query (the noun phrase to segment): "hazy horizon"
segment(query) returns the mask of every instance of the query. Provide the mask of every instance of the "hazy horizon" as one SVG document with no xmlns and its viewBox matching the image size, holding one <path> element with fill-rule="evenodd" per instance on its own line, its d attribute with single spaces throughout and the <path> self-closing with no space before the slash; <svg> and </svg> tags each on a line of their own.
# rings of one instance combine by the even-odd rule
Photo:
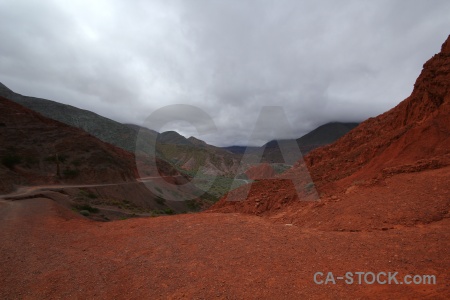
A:
<svg viewBox="0 0 450 300">
<path fill-rule="evenodd" d="M 256 144 L 249 144 L 235 145 L 237 144 L 229 145 L 217 145 L 209 144 L 211 145 L 224 148 L 227 147 L 231 147 L 235 146 L 240 147 L 259 147 L 264 145 L 269 142 L 270 142 L 277 138 L 273 138 L 275 139 L 268 140 L 262 143 Z M 89 111 L 98 115 L 120 123 L 126 125 L 142 126 L 146 128 L 153 130 L 155 130 L 154 129 L 143 126 L 146 124 L 123 123 L 119 121 L 111 119 L 96 112 L 91 111 Z M 171 131 L 174 131 L 188 140 L 191 136 L 192 137 L 202 140 L 198 137 L 200 135 L 185 135 L 175 130 L 169 129 L 171 130 L 163 131 L 158 132 L 161 133 L 167 132 Z M 328 124 L 333 123 L 361 123 L 359 122 L 345 122 L 335 121 L 331 121 L 323 124 L 320 124 L 318 127 Z M 299 136 L 294 137 L 295 139 L 300 138 L 312 131 L 309 131 Z M 13 91 L 14 92 L 23 96 L 30 97 L 35 97 L 31 95 L 23 95 L 20 93 Z M 0 85 L 4 85 L 7 89 L 12 90 L 7 86 L 1 82 L 0 81 Z M 61 103 L 52 99 L 45 99 L 43 100 L 47 100 L 59 103 Z M 313 129 L 313 130 L 317 129 L 317 127 Z M 81 109 L 83 108 L 75 107 Z M 71 104 L 67 104 L 65 105 L 69 105 Z M 74 107 L 76 106 L 70 105 Z M 282 139 L 277 139 L 280 140 Z"/>
</svg>

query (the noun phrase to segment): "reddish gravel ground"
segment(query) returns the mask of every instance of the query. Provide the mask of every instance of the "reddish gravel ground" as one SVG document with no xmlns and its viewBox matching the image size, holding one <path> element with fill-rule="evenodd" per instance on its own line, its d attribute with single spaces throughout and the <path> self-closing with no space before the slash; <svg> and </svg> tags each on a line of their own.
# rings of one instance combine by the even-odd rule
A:
<svg viewBox="0 0 450 300">
<path fill-rule="evenodd" d="M 47 199 L 38 198 L 26 200 L 0 202 L 0 299 L 95 298 L 158 299 L 295 299 L 352 298 L 415 298 L 446 299 L 450 298 L 449 274 L 450 258 L 449 254 L 450 220 L 446 218 L 427 224 L 407 227 L 401 226 L 387 230 L 365 230 L 358 232 L 344 232 L 302 228 L 291 224 L 275 223 L 266 218 L 242 214 L 202 213 L 153 218 L 134 219 L 104 223 L 87 220 Z M 316 285 L 313 279 L 315 272 L 332 272 L 337 276 L 359 271 L 368 272 L 398 272 L 400 282 L 404 275 L 428 274 L 437 276 L 437 285 L 401 285 L 359 284 L 347 285 L 338 279 L 336 284 Z"/>
</svg>

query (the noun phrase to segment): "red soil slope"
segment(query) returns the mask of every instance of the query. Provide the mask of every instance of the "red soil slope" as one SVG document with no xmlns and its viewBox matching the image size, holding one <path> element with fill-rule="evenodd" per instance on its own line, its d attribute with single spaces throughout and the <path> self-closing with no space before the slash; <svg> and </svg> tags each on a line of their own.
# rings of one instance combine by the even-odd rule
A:
<svg viewBox="0 0 450 300">
<path fill-rule="evenodd" d="M 262 179 L 266 179 L 274 177 L 276 174 L 275 170 L 267 163 L 263 163 L 249 168 L 245 173 L 249 179 L 255 180 Z"/>
<path fill-rule="evenodd" d="M 422 71 L 415 84 L 412 94 L 393 109 L 375 118 L 370 118 L 334 144 L 316 150 L 306 157 L 306 161 L 315 182 L 321 186 L 351 175 L 354 180 L 369 179 L 381 174 L 398 173 L 410 170 L 418 171 L 419 169 L 434 168 L 448 164 L 450 151 L 450 37 L 442 46 L 441 52 L 425 63 Z"/>
<path fill-rule="evenodd" d="M 402 173 L 420 172 L 424 170 L 441 168 L 450 165 L 450 36 L 443 45 L 440 53 L 435 55 L 426 63 L 414 86 L 412 94 L 393 109 L 375 118 L 370 118 L 333 144 L 315 150 L 305 157 L 305 161 L 315 185 L 323 201 L 349 198 L 345 192 L 360 187 L 378 185 L 386 185 L 387 178 Z M 211 209 L 215 211 L 240 211 L 250 213 L 273 215 L 287 215 L 291 218 L 293 213 L 280 212 L 290 206 L 295 206 L 298 210 L 300 205 L 309 209 L 300 209 L 305 213 L 318 203 L 300 203 L 290 181 L 281 179 L 300 175 L 306 164 L 298 164 L 279 179 L 258 182 L 253 184 L 247 201 L 233 202 L 222 199 Z M 427 196 L 432 199 L 449 189 L 444 185 Z M 361 211 L 355 208 L 350 214 L 361 215 Z M 372 204 L 369 198 L 364 202 L 369 208 Z M 412 199 L 403 198 L 396 201 L 408 202 Z M 447 207 L 449 199 L 445 199 L 441 204 Z M 426 201 L 423 205 L 425 210 L 434 208 L 426 207 Z"/>
</svg>

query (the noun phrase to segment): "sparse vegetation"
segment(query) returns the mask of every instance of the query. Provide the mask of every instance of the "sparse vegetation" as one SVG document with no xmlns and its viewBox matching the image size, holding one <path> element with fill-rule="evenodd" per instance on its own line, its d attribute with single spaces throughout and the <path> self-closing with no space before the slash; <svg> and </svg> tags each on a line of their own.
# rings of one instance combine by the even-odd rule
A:
<svg viewBox="0 0 450 300">
<path fill-rule="evenodd" d="M 247 175 L 244 173 L 238 175 L 237 174 L 236 179 L 248 180 L 249 179 Z"/>
<path fill-rule="evenodd" d="M 62 154 L 58 154 L 58 159 L 61 163 L 65 163 L 66 161 L 69 157 L 68 155 Z"/>
<path fill-rule="evenodd" d="M 69 157 L 68 155 L 62 154 L 54 154 L 56 155 L 52 155 L 45 158 L 45 161 L 54 163 L 58 162 L 63 163 L 65 163 Z"/>
<path fill-rule="evenodd" d="M 8 168 L 10 169 L 14 168 L 14 166 L 21 163 L 21 157 L 15 154 L 11 153 L 7 154 L 2 158 L 2 164 Z"/>
<path fill-rule="evenodd" d="M 81 214 L 81 211 L 88 211 L 90 213 L 98 213 L 99 211 L 99 209 L 95 207 L 93 207 L 89 204 L 77 204 L 79 205 L 75 205 L 75 208 L 79 210 Z"/>
<path fill-rule="evenodd" d="M 291 168 L 291 166 L 284 164 L 279 163 L 275 164 L 271 164 L 272 167 L 277 174 L 279 174 L 283 173 L 287 170 Z"/>
<path fill-rule="evenodd" d="M 175 214 L 175 211 L 174 210 L 170 208 L 165 208 L 167 209 L 160 211 L 164 214 L 171 215 Z"/>
<path fill-rule="evenodd" d="M 188 208 L 192 211 L 198 211 L 200 209 L 201 205 L 198 201 L 194 200 L 186 200 L 185 202 Z"/>
<path fill-rule="evenodd" d="M 80 213 L 80 214 L 87 217 L 91 214 L 90 213 L 88 210 L 82 210 L 78 212 Z"/>
<path fill-rule="evenodd" d="M 74 160 L 70 163 L 74 166 L 77 167 L 81 166 L 82 162 L 78 159 Z"/>
<path fill-rule="evenodd" d="M 306 187 L 304 187 L 307 192 L 309 192 L 314 188 L 315 184 L 312 182 L 309 183 L 304 186 Z"/>
<path fill-rule="evenodd" d="M 165 199 L 161 197 L 158 196 L 155 200 L 157 204 L 162 205 L 166 204 L 165 203 Z"/>
<path fill-rule="evenodd" d="M 27 168 L 31 168 L 34 164 L 35 165 L 39 163 L 39 160 L 38 159 L 34 157 L 29 156 L 25 158 L 25 165 Z"/>
<path fill-rule="evenodd" d="M 110 218 L 103 214 L 99 215 L 106 221 L 109 221 L 110 219 Z"/>
<path fill-rule="evenodd" d="M 67 178 L 74 178 L 78 176 L 80 172 L 78 169 L 74 169 L 68 168 L 63 171 L 63 176 Z"/>
<path fill-rule="evenodd" d="M 61 175 L 60 170 L 61 164 L 63 164 L 68 160 L 69 156 L 65 154 L 61 153 L 56 153 L 45 158 L 44 161 L 56 164 L 56 176 L 61 179 Z M 63 172 L 63 177 L 69 178 L 73 178 L 79 175 L 79 170 L 77 169 L 70 169 L 70 167 L 67 167 Z"/>
<path fill-rule="evenodd" d="M 234 180 L 234 178 L 227 177 L 223 176 L 216 176 L 215 178 L 212 176 L 204 174 L 199 174 L 197 178 L 201 179 L 195 185 L 200 189 L 206 191 L 208 195 L 204 194 L 201 198 L 205 198 L 206 197 L 214 202 L 215 202 L 220 198 L 231 190 Z M 246 183 L 243 181 L 237 181 L 238 187 Z M 213 195 L 214 199 L 211 198 Z"/>
<path fill-rule="evenodd" d="M 46 162 L 56 162 L 56 158 L 53 154 L 52 156 L 49 156 L 44 159 Z"/>
<path fill-rule="evenodd" d="M 80 190 L 79 195 L 80 197 L 85 198 L 93 199 L 97 199 L 98 197 L 97 195 L 90 191 L 84 190 Z"/>
</svg>

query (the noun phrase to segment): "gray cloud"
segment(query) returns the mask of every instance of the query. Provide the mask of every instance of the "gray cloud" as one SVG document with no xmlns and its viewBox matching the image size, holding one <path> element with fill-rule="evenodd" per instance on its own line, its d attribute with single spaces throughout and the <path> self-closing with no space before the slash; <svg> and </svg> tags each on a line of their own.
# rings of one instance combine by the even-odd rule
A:
<svg viewBox="0 0 450 300">
<path fill-rule="evenodd" d="M 217 145 L 247 144 L 262 106 L 279 105 L 283 107 L 297 137 L 319 125 L 331 121 L 360 121 L 386 111 L 408 96 L 424 62 L 434 54 L 448 35 L 450 1 L 298 1 L 294 0 L 272 1 L 267 0 L 231 1 L 198 0 L 186 1 L 79 1 L 61 2 L 53 1 L 5 0 L 0 3 L 0 81 L 19 93 L 51 99 L 90 110 L 122 122 L 140 123 L 155 110 L 165 105 L 183 103 L 197 106 L 211 115 L 218 128 L 217 133 L 198 137 Z M 185 135 L 196 135 L 194 128 L 182 122 L 174 122 L 167 129 L 174 129 Z M 261 129 L 257 135 L 262 141 L 273 138 Z"/>
</svg>

